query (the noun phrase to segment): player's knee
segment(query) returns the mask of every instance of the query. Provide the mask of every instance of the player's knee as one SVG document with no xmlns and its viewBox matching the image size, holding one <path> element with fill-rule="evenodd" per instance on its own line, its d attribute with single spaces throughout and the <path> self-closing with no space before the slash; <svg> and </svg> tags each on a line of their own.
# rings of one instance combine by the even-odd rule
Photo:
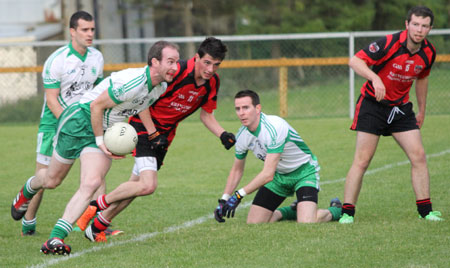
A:
<svg viewBox="0 0 450 268">
<path fill-rule="evenodd" d="M 82 190 L 93 194 L 102 184 L 102 178 L 100 177 L 98 177 L 94 176 L 96 177 L 82 178 L 80 185 L 80 189 Z"/>
<path fill-rule="evenodd" d="M 361 170 L 366 171 L 370 164 L 370 159 L 355 159 L 354 163 L 353 164 L 355 167 Z"/>
<path fill-rule="evenodd" d="M 151 183 L 153 184 L 144 184 L 142 188 L 141 189 L 140 195 L 142 196 L 154 194 L 153 193 L 156 191 L 157 185 L 156 183 Z"/>
<path fill-rule="evenodd" d="M 426 155 L 424 151 L 425 150 L 418 150 L 411 154 L 410 159 L 412 165 L 426 165 Z"/>
<path fill-rule="evenodd" d="M 62 178 L 59 177 L 54 175 L 48 174 L 45 179 L 43 183 L 43 188 L 46 189 L 54 189 L 60 185 L 62 181 Z"/>
</svg>

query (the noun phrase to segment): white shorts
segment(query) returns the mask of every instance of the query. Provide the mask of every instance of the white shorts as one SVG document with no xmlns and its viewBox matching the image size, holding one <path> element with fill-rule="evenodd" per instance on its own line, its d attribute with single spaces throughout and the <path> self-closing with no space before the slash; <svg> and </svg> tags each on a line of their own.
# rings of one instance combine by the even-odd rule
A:
<svg viewBox="0 0 450 268">
<path fill-rule="evenodd" d="M 133 167 L 132 173 L 135 175 L 139 176 L 139 175 L 142 171 L 149 170 L 157 171 L 157 163 L 156 158 L 151 156 L 146 156 L 148 157 L 135 157 L 135 163 Z"/>
<path fill-rule="evenodd" d="M 40 153 L 37 153 L 36 162 L 41 164 L 44 165 L 49 166 L 49 165 L 51 158 L 50 156 L 44 155 Z"/>
</svg>

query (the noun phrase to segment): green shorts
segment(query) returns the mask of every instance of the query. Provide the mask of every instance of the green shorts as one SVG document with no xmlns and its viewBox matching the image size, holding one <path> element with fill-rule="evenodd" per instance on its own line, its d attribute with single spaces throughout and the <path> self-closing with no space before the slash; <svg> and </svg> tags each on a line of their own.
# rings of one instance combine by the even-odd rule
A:
<svg viewBox="0 0 450 268">
<path fill-rule="evenodd" d="M 320 177 L 318 172 L 319 170 L 319 165 L 316 166 L 309 163 L 306 163 L 294 171 L 286 174 L 280 174 L 276 172 L 272 181 L 266 184 L 264 186 L 273 192 L 278 195 L 284 197 L 292 196 L 299 188 L 304 187 L 313 187 L 320 191 L 319 185 Z"/>
<path fill-rule="evenodd" d="M 55 135 L 56 131 L 47 131 L 45 132 L 39 132 L 37 136 L 37 144 L 36 153 L 51 157 L 53 152 L 53 139 Z"/>
<path fill-rule="evenodd" d="M 92 129 L 90 117 L 81 107 L 78 103 L 74 103 L 74 104 L 66 108 L 59 118 L 54 147 L 57 153 L 62 157 L 66 159 L 75 159 L 79 158 L 81 151 L 86 147 L 91 147 L 98 148 L 95 141 L 95 137 Z"/>
</svg>

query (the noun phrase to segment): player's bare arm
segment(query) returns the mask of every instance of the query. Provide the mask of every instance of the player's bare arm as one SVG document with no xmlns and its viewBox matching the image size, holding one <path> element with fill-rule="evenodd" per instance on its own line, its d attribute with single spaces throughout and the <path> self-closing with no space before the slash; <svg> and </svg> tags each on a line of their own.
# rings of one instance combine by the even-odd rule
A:
<svg viewBox="0 0 450 268">
<path fill-rule="evenodd" d="M 416 116 L 417 123 L 419 127 L 420 128 L 421 128 L 424 122 L 425 115 L 426 109 L 426 101 L 428 89 L 428 77 L 426 77 L 422 79 L 417 79 L 415 83 L 416 96 L 418 105 L 418 112 Z"/>
<path fill-rule="evenodd" d="M 59 117 L 63 111 L 63 109 L 58 101 L 58 97 L 60 92 L 60 89 L 58 88 L 46 89 L 46 95 L 47 105 L 48 107 L 56 118 L 60 118 Z"/>
<path fill-rule="evenodd" d="M 222 128 L 216 119 L 213 113 L 209 113 L 202 109 L 201 110 L 200 115 L 200 119 L 205 126 L 209 130 L 216 136 L 219 137 L 225 130 L 226 129 Z"/>
<path fill-rule="evenodd" d="M 385 86 L 382 81 L 380 77 L 369 68 L 365 61 L 356 56 L 354 56 L 350 59 L 349 64 L 349 66 L 359 75 L 371 81 L 375 91 L 375 96 L 377 101 L 381 101 L 384 97 L 386 92 Z"/>
<path fill-rule="evenodd" d="M 235 158 L 235 160 L 229 174 L 224 192 L 224 194 L 228 195 L 232 195 L 242 178 L 245 166 L 245 159 L 241 159 Z"/>
<path fill-rule="evenodd" d="M 276 168 L 279 162 L 281 154 L 279 153 L 271 153 L 266 155 L 266 157 L 264 161 L 264 166 L 262 171 L 256 175 L 254 179 L 248 184 L 244 187 L 243 188 L 246 193 L 249 194 L 257 190 L 262 186 L 273 180 L 274 175 L 276 170 Z"/>
<path fill-rule="evenodd" d="M 105 109 L 114 107 L 116 105 L 112 99 L 108 96 L 108 91 L 103 91 L 99 97 L 92 101 L 90 105 L 91 115 L 91 122 L 93 131 L 96 138 L 97 146 L 109 157 L 113 159 L 121 159 L 126 156 L 118 156 L 114 155 L 109 151 L 107 149 L 105 145 L 102 140 L 97 141 L 98 137 L 103 137 L 103 113 Z"/>
<path fill-rule="evenodd" d="M 147 131 L 147 132 L 149 135 L 156 132 L 157 131 L 152 119 L 149 109 L 144 109 L 143 111 L 138 114 L 140 119 L 141 119 L 142 123 Z"/>
</svg>

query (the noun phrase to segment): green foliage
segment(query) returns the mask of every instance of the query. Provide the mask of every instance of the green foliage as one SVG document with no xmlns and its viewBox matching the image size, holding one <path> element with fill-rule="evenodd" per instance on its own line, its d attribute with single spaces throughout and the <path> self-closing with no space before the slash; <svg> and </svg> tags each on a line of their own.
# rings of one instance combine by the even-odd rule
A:
<svg viewBox="0 0 450 268">
<path fill-rule="evenodd" d="M 186 27 L 190 28 L 193 35 L 223 35 L 299 33 L 352 31 L 403 29 L 407 10 L 416 5 L 425 5 L 431 8 L 435 15 L 435 28 L 450 28 L 450 4 L 445 0 L 343 0 L 254 0 L 240 1 L 236 0 L 220 1 L 197 0 L 187 1 L 177 0 L 159 1 L 125 0 L 133 7 L 150 11 L 149 7 L 153 7 L 157 36 L 184 36 L 186 32 Z"/>
<path fill-rule="evenodd" d="M 246 217 L 254 194 L 245 197 L 234 218 L 220 225 L 212 217 L 212 213 L 223 190 L 228 173 L 233 161 L 233 152 L 224 150 L 218 138 L 214 136 L 199 122 L 183 122 L 170 149 L 163 167 L 158 173 L 158 188 L 152 196 L 136 198 L 131 205 L 113 220 L 114 227 L 126 231 L 122 236 L 109 238 L 108 243 L 89 243 L 80 232 L 74 232 L 64 241 L 72 246 L 73 253 L 69 258 L 58 256 L 44 256 L 39 250 L 79 184 L 79 160 L 58 189 L 46 191 L 37 218 L 38 224 L 37 235 L 33 237 L 20 237 L 20 224 L 10 218 L 10 203 L 27 179 L 34 171 L 36 125 L 8 126 L 0 125 L 0 135 L 5 142 L 0 156 L 2 185 L 0 189 L 0 197 L 4 204 L 0 209 L 1 251 L 1 267 L 232 267 L 237 265 L 244 267 L 447 267 L 450 240 L 448 179 L 450 175 L 450 143 L 447 135 L 441 133 L 450 133 L 450 115 L 428 116 L 422 132 L 431 178 L 431 195 L 434 209 L 442 212 L 447 221 L 439 223 L 418 220 L 410 178 L 410 168 L 407 158 L 392 138 L 383 136 L 366 175 L 358 203 L 355 224 L 346 227 L 335 222 L 320 224 L 297 224 L 293 222 L 282 222 L 271 224 L 246 225 Z M 319 196 L 319 208 L 325 208 L 331 198 L 343 196 L 345 175 L 353 158 L 355 134 L 348 130 L 350 119 L 289 120 L 319 159 L 322 186 Z M 128 156 L 125 160 L 114 161 L 107 178 L 108 192 L 128 178 L 134 161 Z M 242 185 L 250 180 L 262 167 L 262 162 L 249 154 Z M 227 130 L 236 131 L 240 124 L 235 121 L 222 123 Z M 285 206 L 292 201 L 293 196 L 285 201 Z"/>
</svg>

